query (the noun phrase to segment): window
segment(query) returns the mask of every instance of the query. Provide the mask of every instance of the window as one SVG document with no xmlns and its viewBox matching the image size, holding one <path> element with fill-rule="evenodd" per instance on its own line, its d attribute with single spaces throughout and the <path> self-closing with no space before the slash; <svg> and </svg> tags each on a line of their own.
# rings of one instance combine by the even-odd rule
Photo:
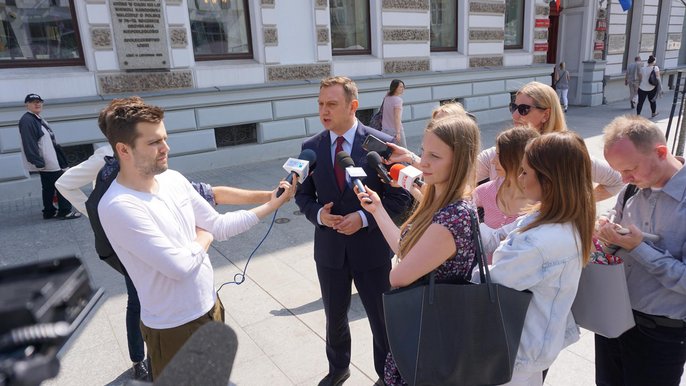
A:
<svg viewBox="0 0 686 386">
<path fill-rule="evenodd" d="M 84 64 L 83 56 L 73 4 L 73 0 L 0 0 L 0 67 L 51 66 Z"/>
<path fill-rule="evenodd" d="M 504 40 L 504 47 L 507 49 L 519 49 L 523 48 L 523 38 L 524 30 L 523 32 L 524 18 L 524 0 L 509 0 L 506 2 L 505 17 Z"/>
<path fill-rule="evenodd" d="M 196 60 L 253 59 L 253 56 L 247 0 L 188 0 L 189 14 L 194 54 Z"/>
<path fill-rule="evenodd" d="M 432 52 L 445 51 L 457 51 L 457 2 L 454 0 L 435 0 L 431 2 L 430 47 Z"/>
<path fill-rule="evenodd" d="M 227 147 L 250 143 L 257 143 L 257 124 L 254 123 L 246 124 L 214 128 L 215 139 L 217 147 Z"/>
<path fill-rule="evenodd" d="M 330 10 L 332 45 L 333 55 L 348 55 L 371 54 L 371 39 L 370 24 L 369 1 L 365 0 L 329 0 Z"/>
</svg>

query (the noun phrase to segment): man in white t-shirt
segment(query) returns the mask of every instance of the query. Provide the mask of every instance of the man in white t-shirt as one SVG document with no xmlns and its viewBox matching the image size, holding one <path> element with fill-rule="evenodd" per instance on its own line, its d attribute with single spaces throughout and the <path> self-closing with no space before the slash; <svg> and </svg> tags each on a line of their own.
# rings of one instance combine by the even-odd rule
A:
<svg viewBox="0 0 686 386">
<path fill-rule="evenodd" d="M 138 103 L 116 105 L 107 118 L 107 137 L 120 164 L 120 171 L 99 203 L 98 210 L 104 231 L 138 291 L 141 307 L 141 328 L 151 360 L 153 380 L 159 375 L 169 361 L 191 335 L 204 324 L 214 320 L 224 320 L 224 309 L 214 289 L 213 270 L 207 251 L 214 238 L 222 240 L 242 232 L 257 224 L 259 219 L 274 211 L 293 196 L 294 188 L 284 180 L 279 184 L 289 192 L 277 199 L 273 191 L 271 201 L 252 209 L 218 214 L 211 205 L 196 192 L 186 178 L 176 171 L 168 170 L 168 148 L 162 108 Z"/>
</svg>

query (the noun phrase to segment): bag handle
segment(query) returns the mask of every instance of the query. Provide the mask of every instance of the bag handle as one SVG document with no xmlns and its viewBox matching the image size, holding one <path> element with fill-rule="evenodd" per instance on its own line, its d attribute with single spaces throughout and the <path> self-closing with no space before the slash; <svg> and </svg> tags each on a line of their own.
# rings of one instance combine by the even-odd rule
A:
<svg viewBox="0 0 686 386">
<path fill-rule="evenodd" d="M 487 284 L 490 301 L 495 302 L 496 301 L 495 292 L 491 278 L 489 269 L 484 257 L 482 240 L 478 224 L 480 224 L 473 211 L 470 211 L 470 215 L 472 224 L 472 239 L 474 243 L 475 251 L 475 258 L 478 264 L 481 282 Z"/>
<path fill-rule="evenodd" d="M 482 241 L 479 229 L 479 223 L 478 219 L 475 215 L 474 211 L 469 211 L 470 213 L 472 233 L 472 238 L 475 249 L 475 260 L 479 267 L 481 282 L 487 284 L 489 294 L 489 298 L 492 303 L 496 302 L 495 290 L 490 276 L 490 272 L 483 253 L 483 248 Z M 429 300 L 429 304 L 433 304 L 434 300 L 435 280 L 435 274 L 436 270 L 432 270 L 428 275 Z M 475 268 L 473 263 L 471 269 Z"/>
</svg>

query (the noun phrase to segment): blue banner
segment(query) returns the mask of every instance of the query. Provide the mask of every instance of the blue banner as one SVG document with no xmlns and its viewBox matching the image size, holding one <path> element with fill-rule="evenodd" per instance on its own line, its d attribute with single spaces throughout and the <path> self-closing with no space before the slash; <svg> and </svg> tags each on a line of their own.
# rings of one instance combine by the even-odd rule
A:
<svg viewBox="0 0 686 386">
<path fill-rule="evenodd" d="M 624 12 L 630 9 L 632 5 L 632 0 L 619 0 L 619 2 Z"/>
</svg>

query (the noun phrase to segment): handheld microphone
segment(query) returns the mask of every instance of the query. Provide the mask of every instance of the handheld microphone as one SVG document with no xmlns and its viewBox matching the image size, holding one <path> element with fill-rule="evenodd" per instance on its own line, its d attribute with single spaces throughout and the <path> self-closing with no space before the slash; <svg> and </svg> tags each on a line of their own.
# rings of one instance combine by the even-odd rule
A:
<svg viewBox="0 0 686 386">
<path fill-rule="evenodd" d="M 230 375 L 238 346 L 237 334 L 228 326 L 219 322 L 210 322 L 199 328 L 184 344 L 169 362 L 157 379 L 153 380 L 155 386 L 190 386 L 195 385 L 218 386 L 226 386 L 229 382 Z"/>
<path fill-rule="evenodd" d="M 420 188 L 424 185 L 424 181 L 420 180 L 422 173 L 421 171 L 411 166 L 404 166 L 401 164 L 394 164 L 391 168 L 389 173 L 392 178 L 397 181 L 400 186 L 409 191 L 413 185 L 411 184 L 415 184 Z"/>
<path fill-rule="evenodd" d="M 371 151 L 366 155 L 368 163 L 375 169 L 379 177 L 384 183 L 389 184 L 391 183 L 391 179 L 389 175 L 387 170 L 384 165 L 381 156 L 375 151 Z"/>
<path fill-rule="evenodd" d="M 336 154 L 336 161 L 337 165 L 346 171 L 346 175 L 353 183 L 357 187 L 359 192 L 366 193 L 366 190 L 360 179 L 367 176 L 363 169 L 359 167 L 355 167 L 355 163 L 348 153 L 344 151 L 342 151 Z M 367 203 L 372 203 L 371 199 L 368 198 L 364 200 Z"/>
<path fill-rule="evenodd" d="M 284 169 L 289 173 L 285 180 L 292 185 L 293 181 L 293 176 L 295 173 L 298 177 L 298 182 L 302 183 L 308 175 L 310 170 L 314 170 L 316 162 L 316 153 L 310 149 L 304 149 L 297 158 L 289 158 L 283 166 Z M 285 189 L 279 188 L 276 193 L 276 197 L 280 197 L 284 193 Z"/>
</svg>

